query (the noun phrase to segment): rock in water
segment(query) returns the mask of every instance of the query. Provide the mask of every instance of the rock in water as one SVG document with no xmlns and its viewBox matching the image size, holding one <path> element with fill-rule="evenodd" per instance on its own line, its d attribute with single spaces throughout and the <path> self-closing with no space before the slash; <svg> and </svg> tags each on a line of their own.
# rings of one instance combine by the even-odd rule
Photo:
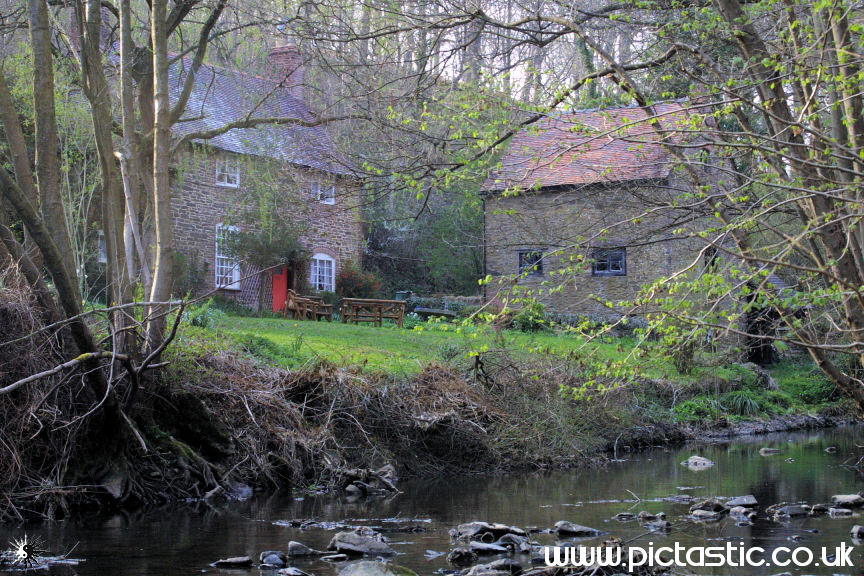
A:
<svg viewBox="0 0 864 576">
<path fill-rule="evenodd" d="M 218 560 L 211 565 L 215 567 L 232 568 L 240 568 L 251 567 L 253 563 L 252 557 L 246 556 L 241 556 L 239 557 L 232 557 Z"/>
<path fill-rule="evenodd" d="M 756 498 L 752 495 L 741 496 L 732 498 L 726 501 L 726 506 L 730 508 L 741 507 L 755 507 L 758 503 Z"/>
<path fill-rule="evenodd" d="M 271 551 L 263 551 L 259 556 L 260 563 L 272 567 L 280 568 L 286 566 L 287 562 L 287 557 L 285 553 L 280 551 Z"/>
<path fill-rule="evenodd" d="M 296 567 L 288 567 L 286 568 L 280 569 L 275 573 L 281 576 L 312 576 Z"/>
<path fill-rule="evenodd" d="M 644 527 L 649 530 L 653 532 L 665 532 L 671 530 L 672 525 L 669 521 L 665 520 L 656 520 L 658 521 L 649 522 L 645 523 Z"/>
<path fill-rule="evenodd" d="M 745 518 L 749 519 L 755 517 L 757 513 L 744 506 L 737 506 L 730 509 L 729 512 L 731 516 L 741 518 Z"/>
<path fill-rule="evenodd" d="M 477 562 L 478 556 L 475 552 L 465 547 L 460 547 L 452 550 L 447 557 L 448 562 L 456 566 L 462 567 L 469 566 Z"/>
<path fill-rule="evenodd" d="M 459 525 L 449 533 L 455 539 L 462 539 L 481 540 L 489 542 L 493 542 L 506 534 L 514 534 L 518 536 L 527 536 L 526 532 L 520 528 L 497 523 L 494 524 L 480 521 L 474 521 Z"/>
<path fill-rule="evenodd" d="M 527 536 L 520 536 L 513 534 L 505 534 L 494 543 L 494 544 L 505 547 L 510 551 L 516 553 L 530 553 L 532 548 L 529 540 Z"/>
<path fill-rule="evenodd" d="M 864 526 L 858 525 L 854 525 L 850 531 L 852 538 L 860 539 L 864 538 Z"/>
<path fill-rule="evenodd" d="M 857 508 L 864 505 L 864 498 L 859 494 L 849 494 L 845 495 L 835 495 L 831 497 L 832 504 L 836 507 L 849 508 Z"/>
<path fill-rule="evenodd" d="M 780 503 L 769 507 L 766 511 L 767 513 L 772 515 L 776 518 L 807 516 L 810 512 L 807 507 L 797 504 Z"/>
<path fill-rule="evenodd" d="M 291 541 L 288 543 L 287 556 L 292 557 L 314 556 L 323 554 L 323 552 L 313 549 L 297 541 Z"/>
<path fill-rule="evenodd" d="M 389 563 L 369 561 L 350 562 L 339 571 L 339 576 L 418 576 L 415 572 L 407 568 Z"/>
<path fill-rule="evenodd" d="M 572 522 L 562 520 L 556 523 L 554 527 L 556 533 L 560 536 L 573 536 L 578 537 L 582 536 L 586 537 L 591 536 L 596 536 L 602 533 L 599 530 L 592 528 L 576 524 Z"/>
<path fill-rule="evenodd" d="M 351 555 L 380 555 L 387 556 L 395 554 L 395 551 L 383 541 L 383 537 L 379 534 L 372 536 L 362 533 L 360 529 L 350 532 L 340 532 L 335 535 L 328 545 L 328 550 Z"/>
<path fill-rule="evenodd" d="M 707 510 L 700 509 L 696 509 L 691 511 L 691 517 L 695 520 L 703 522 L 709 522 L 719 520 L 722 516 L 722 512 L 714 512 Z"/>
<path fill-rule="evenodd" d="M 764 447 L 759 450 L 759 454 L 762 456 L 767 456 L 781 453 L 781 450 L 779 449 L 767 447 Z"/>
<path fill-rule="evenodd" d="M 645 522 L 653 521 L 658 520 L 662 520 L 666 519 L 666 515 L 663 511 L 656 514 L 653 514 L 646 511 L 640 511 L 637 516 L 640 521 Z"/>
<path fill-rule="evenodd" d="M 703 470 L 715 466 L 715 463 L 709 459 L 697 455 L 693 455 L 686 460 L 681 463 L 683 465 L 687 467 L 691 470 Z"/>
<path fill-rule="evenodd" d="M 830 508 L 828 513 L 830 517 L 834 518 L 851 517 L 853 512 L 847 508 Z"/>
<path fill-rule="evenodd" d="M 508 552 L 508 548 L 497 544 L 481 542 L 479 541 L 471 541 L 469 545 L 470 550 L 478 554 L 500 554 Z"/>
<path fill-rule="evenodd" d="M 346 561 L 350 558 L 345 554 L 331 554 L 329 555 L 325 555 L 320 558 L 322 561 L 331 562 L 341 562 Z"/>
<path fill-rule="evenodd" d="M 699 510 L 714 513 L 723 513 L 727 511 L 727 507 L 722 503 L 715 499 L 706 499 L 691 506 L 689 510 L 691 514 Z"/>
<path fill-rule="evenodd" d="M 502 559 L 486 564 L 482 564 L 475 566 L 465 573 L 465 576 L 501 576 L 505 575 L 512 576 L 518 576 L 523 570 L 520 564 L 510 559 Z"/>
</svg>

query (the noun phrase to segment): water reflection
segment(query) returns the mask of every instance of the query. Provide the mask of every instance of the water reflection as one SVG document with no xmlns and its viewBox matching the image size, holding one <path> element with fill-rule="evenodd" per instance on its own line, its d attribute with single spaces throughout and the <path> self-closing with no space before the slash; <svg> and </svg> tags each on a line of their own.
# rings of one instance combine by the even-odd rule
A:
<svg viewBox="0 0 864 576">
<path fill-rule="evenodd" d="M 628 539 L 646 533 L 638 522 L 620 522 L 613 517 L 620 512 L 666 512 L 673 522 L 687 513 L 688 504 L 663 501 L 665 497 L 686 494 L 699 497 L 753 494 L 759 502 L 760 515 L 751 526 L 737 526 L 732 518 L 709 524 L 685 523 L 667 535 L 654 533 L 638 541 L 668 544 L 677 541 L 688 546 L 731 540 L 771 549 L 780 546 L 835 546 L 842 542 L 852 543 L 848 532 L 853 524 L 864 523 L 863 518 L 801 518 L 779 523 L 765 517 L 764 508 L 777 502 L 827 502 L 833 494 L 862 491 L 862 478 L 843 463 L 855 463 L 864 451 L 856 446 L 864 443 L 864 430 L 854 428 L 817 433 L 783 434 L 737 441 L 723 445 L 652 450 L 602 469 L 491 477 L 466 477 L 407 482 L 400 486 L 404 493 L 385 500 L 349 500 L 330 496 L 296 498 L 284 493 L 214 508 L 203 505 L 184 509 L 166 509 L 49 525 L 0 527 L 0 544 L 27 533 L 43 538 L 54 554 L 69 550 L 87 562 L 77 567 L 55 567 L 51 574 L 74 575 L 186 575 L 196 573 L 222 573 L 208 565 L 218 558 L 242 555 L 254 556 L 264 549 L 284 549 L 292 538 L 317 548 L 325 548 L 333 532 L 293 528 L 273 524 L 276 520 L 309 519 L 357 522 L 383 526 L 421 524 L 427 532 L 390 534 L 400 554 L 396 561 L 426 575 L 448 566 L 444 556 L 426 559 L 427 550 L 446 552 L 449 548 L 448 529 L 461 522 L 480 519 L 527 527 L 547 528 L 563 518 Z M 716 461 L 716 467 L 694 472 L 679 463 L 695 453 Z M 332 576 L 336 569 L 317 560 L 296 564 L 315 575 Z M 774 574 L 778 569 L 703 569 L 704 574 Z M 832 574 L 830 567 L 791 572 L 798 574 Z M 780 454 L 761 457 L 759 449 L 765 446 L 780 448 Z M 864 566 L 864 556 L 858 547 L 853 555 L 856 566 Z M 395 517 L 429 522 L 384 523 Z M 552 535 L 537 535 L 542 543 L 554 542 Z"/>
</svg>

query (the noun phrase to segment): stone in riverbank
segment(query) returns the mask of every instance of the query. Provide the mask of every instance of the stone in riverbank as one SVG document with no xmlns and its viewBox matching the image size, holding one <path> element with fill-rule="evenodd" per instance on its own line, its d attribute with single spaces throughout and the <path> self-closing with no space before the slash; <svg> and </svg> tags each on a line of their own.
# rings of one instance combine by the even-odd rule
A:
<svg viewBox="0 0 864 576">
<path fill-rule="evenodd" d="M 494 544 L 507 548 L 510 552 L 519 553 L 530 553 L 532 546 L 527 536 L 521 536 L 514 534 L 505 534 L 497 540 Z"/>
<path fill-rule="evenodd" d="M 482 564 L 475 566 L 468 570 L 464 570 L 461 574 L 464 576 L 517 576 L 523 572 L 523 568 L 519 563 L 509 559 L 501 559 L 486 564 Z"/>
<path fill-rule="evenodd" d="M 600 535 L 602 532 L 596 529 L 584 526 L 567 521 L 562 521 L 556 522 L 554 527 L 556 532 L 559 536 L 576 537 L 587 537 Z"/>
<path fill-rule="evenodd" d="M 720 514 L 727 512 L 728 508 L 721 502 L 715 499 L 705 499 L 691 506 L 689 510 L 691 514 L 697 511 L 706 511 L 711 513 Z"/>
<path fill-rule="evenodd" d="M 480 540 L 489 542 L 493 542 L 506 534 L 513 534 L 519 536 L 528 536 L 524 529 L 513 526 L 509 526 L 504 524 L 483 522 L 484 521 L 473 521 L 458 525 L 455 529 L 451 529 L 450 534 L 453 539 L 461 539 Z"/>
<path fill-rule="evenodd" d="M 459 547 L 452 550 L 447 557 L 448 562 L 456 566 L 469 566 L 477 562 L 478 556 L 475 552 L 468 548 L 464 547 Z"/>
<path fill-rule="evenodd" d="M 715 463 L 709 459 L 698 455 L 693 455 L 686 460 L 680 463 L 685 466 L 691 470 L 702 470 L 710 468 L 716 465 Z"/>
<path fill-rule="evenodd" d="M 339 571 L 339 576 L 418 576 L 415 572 L 405 567 L 384 562 L 366 561 L 361 561 L 348 564 Z"/>
<path fill-rule="evenodd" d="M 839 508 L 858 508 L 864 505 L 864 498 L 859 494 L 848 494 L 844 495 L 835 495 L 830 498 L 834 507 Z"/>
<path fill-rule="evenodd" d="M 296 567 L 288 567 L 286 568 L 280 569 L 275 573 L 281 576 L 312 576 Z"/>
<path fill-rule="evenodd" d="M 325 553 L 321 551 L 313 549 L 297 541 L 289 541 L 286 554 L 290 557 L 299 557 L 323 555 Z"/>
<path fill-rule="evenodd" d="M 781 503 L 780 504 L 776 504 L 770 507 L 765 511 L 776 518 L 807 516 L 810 511 L 805 505 Z"/>
<path fill-rule="evenodd" d="M 333 537 L 328 546 L 328 550 L 335 551 L 339 553 L 351 555 L 381 555 L 385 556 L 394 555 L 395 551 L 385 542 L 380 534 L 370 535 L 365 531 L 359 528 L 351 532 L 339 532 Z"/>
<path fill-rule="evenodd" d="M 259 556 L 259 562 L 263 565 L 274 568 L 281 568 L 286 566 L 287 562 L 287 555 L 281 551 L 270 550 L 262 552 Z"/>
<path fill-rule="evenodd" d="M 226 568 L 242 568 L 251 567 L 253 563 L 252 557 L 246 556 L 240 556 L 238 557 L 232 557 L 218 560 L 211 565 L 215 567 Z"/>
<path fill-rule="evenodd" d="M 734 497 L 727 500 L 725 504 L 728 508 L 743 507 L 753 507 L 757 506 L 758 502 L 754 495 L 746 495 L 744 496 Z"/>
<path fill-rule="evenodd" d="M 506 547 L 496 544 L 477 541 L 471 541 L 469 545 L 469 549 L 477 554 L 499 554 L 506 553 L 509 551 Z"/>
</svg>

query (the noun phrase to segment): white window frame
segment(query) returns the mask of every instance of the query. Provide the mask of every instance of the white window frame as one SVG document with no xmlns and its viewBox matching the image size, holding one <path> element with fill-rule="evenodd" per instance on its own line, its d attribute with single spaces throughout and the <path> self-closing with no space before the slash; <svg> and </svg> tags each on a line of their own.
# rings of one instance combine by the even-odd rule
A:
<svg viewBox="0 0 864 576">
<path fill-rule="evenodd" d="M 214 261 L 215 284 L 217 288 L 229 290 L 240 290 L 241 268 L 239 260 L 224 253 L 224 242 L 226 233 L 234 233 L 239 232 L 239 227 L 222 224 L 217 224 L 216 231 Z"/>
<path fill-rule="evenodd" d="M 236 188 L 240 186 L 240 165 L 235 159 L 229 158 L 216 158 L 216 170 L 215 181 L 218 186 Z"/>
<path fill-rule="evenodd" d="M 330 205 L 335 205 L 336 201 L 336 188 L 335 183 L 331 181 L 313 180 L 311 183 L 311 193 L 313 198 L 320 203 Z"/>
<path fill-rule="evenodd" d="M 107 251 L 107 245 L 104 230 L 97 230 L 97 262 L 101 264 L 107 264 L 108 260 Z"/>
<path fill-rule="evenodd" d="M 310 276 L 309 281 L 312 288 L 317 291 L 335 292 L 336 274 L 336 260 L 332 256 L 322 253 L 315 253 L 310 260 Z M 323 277 L 321 273 L 326 274 L 329 266 L 329 277 Z M 323 265 L 324 270 L 320 269 Z"/>
</svg>

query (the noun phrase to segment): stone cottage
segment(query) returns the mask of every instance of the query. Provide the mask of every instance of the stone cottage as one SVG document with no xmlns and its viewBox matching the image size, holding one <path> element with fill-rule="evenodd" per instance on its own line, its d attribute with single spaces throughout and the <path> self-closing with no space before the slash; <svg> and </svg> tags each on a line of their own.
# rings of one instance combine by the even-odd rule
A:
<svg viewBox="0 0 864 576">
<path fill-rule="evenodd" d="M 642 286 L 681 269 L 697 257 L 699 247 L 674 231 L 691 223 L 691 214 L 672 206 L 688 188 L 673 170 L 673 155 L 659 142 L 663 136 L 647 122 L 646 112 L 642 108 L 630 107 L 549 115 L 515 135 L 499 165 L 484 183 L 485 272 L 495 279 L 486 286 L 486 299 L 505 299 L 520 288 L 534 291 L 552 310 L 607 319 L 621 314 L 611 303 L 631 300 Z M 683 103 L 673 102 L 654 106 L 662 130 L 671 136 L 685 116 Z"/>
<path fill-rule="evenodd" d="M 335 291 L 336 276 L 342 266 L 351 261 L 359 263 L 363 255 L 364 241 L 360 209 L 360 182 L 337 151 L 324 126 L 282 124 L 231 130 L 206 141 L 192 143 L 181 154 L 175 168 L 173 206 L 176 244 L 182 269 L 178 272 L 191 280 L 196 292 L 218 289 L 221 294 L 250 307 L 271 307 L 276 312 L 284 307 L 286 289 L 292 288 L 302 293 Z M 297 118 L 308 122 L 315 119 L 304 98 L 304 70 L 301 55 L 296 46 L 282 46 L 270 52 L 266 75 L 260 76 L 212 66 L 201 66 L 183 119 L 175 127 L 176 136 L 216 129 L 249 116 L 261 118 Z M 256 270 L 231 255 L 225 238 L 245 225 L 243 216 L 257 211 L 291 224 L 311 258 L 307 270 L 278 269 L 258 276 L 253 274 Z M 180 93 L 186 68 L 176 64 L 171 71 L 174 98 Z"/>
</svg>

